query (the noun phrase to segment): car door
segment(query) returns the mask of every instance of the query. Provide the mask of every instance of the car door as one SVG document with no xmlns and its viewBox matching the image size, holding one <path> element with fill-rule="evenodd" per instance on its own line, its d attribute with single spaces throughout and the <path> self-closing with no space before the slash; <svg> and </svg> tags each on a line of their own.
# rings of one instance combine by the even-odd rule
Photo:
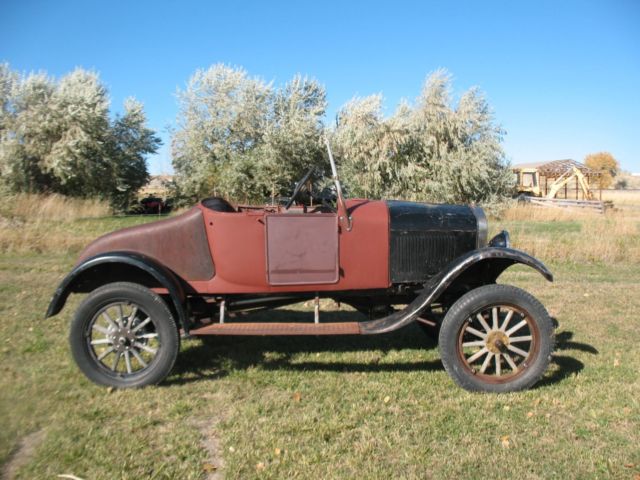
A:
<svg viewBox="0 0 640 480">
<path fill-rule="evenodd" d="M 297 285 L 330 284 L 338 282 L 339 278 L 339 228 L 337 215 L 332 213 L 272 213 L 265 216 L 266 230 L 265 240 L 266 246 L 266 260 L 267 280 L 270 285 Z"/>
</svg>

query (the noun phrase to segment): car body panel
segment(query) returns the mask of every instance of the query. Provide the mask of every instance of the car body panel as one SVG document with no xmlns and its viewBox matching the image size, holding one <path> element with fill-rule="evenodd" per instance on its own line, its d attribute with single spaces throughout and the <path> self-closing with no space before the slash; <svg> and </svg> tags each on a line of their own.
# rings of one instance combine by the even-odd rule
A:
<svg viewBox="0 0 640 480">
<path fill-rule="evenodd" d="M 423 283 L 438 273 L 452 260 L 478 246 L 478 220 L 472 208 L 464 205 L 442 205 L 401 201 L 387 201 L 390 219 L 390 273 L 392 283 L 418 282 Z"/>
<path fill-rule="evenodd" d="M 265 216 L 267 275 L 269 285 L 289 285 L 334 284 L 339 281 L 339 252 L 338 245 L 339 231 L 337 214 L 328 213 L 308 214 L 301 213 L 295 214 L 288 214 L 271 214 Z"/>
<path fill-rule="evenodd" d="M 215 264 L 216 274 L 209 282 L 189 282 L 199 293 L 222 294 L 326 291 L 387 288 L 390 284 L 388 264 L 389 236 L 388 210 L 384 201 L 349 200 L 348 207 L 353 223 L 351 232 L 335 224 L 338 233 L 339 273 L 337 281 L 328 283 L 274 285 L 269 284 L 267 254 L 266 217 L 288 215 L 261 209 L 236 212 L 220 212 L 197 206 L 203 211 L 209 244 Z M 328 214 L 307 213 L 308 216 Z"/>
<path fill-rule="evenodd" d="M 204 281 L 213 278 L 215 270 L 208 246 L 203 214 L 199 208 L 193 208 L 183 214 L 154 222 L 126 228 L 104 235 L 93 242 L 81 253 L 78 264 L 97 255 L 115 251 L 126 251 L 141 254 L 153 259 L 170 269 L 179 277 L 183 279 Z"/>
</svg>

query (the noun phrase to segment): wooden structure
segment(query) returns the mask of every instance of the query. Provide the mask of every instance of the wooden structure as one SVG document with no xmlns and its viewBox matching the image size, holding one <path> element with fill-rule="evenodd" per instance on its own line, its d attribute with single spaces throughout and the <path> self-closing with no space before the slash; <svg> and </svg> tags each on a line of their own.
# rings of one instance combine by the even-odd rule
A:
<svg viewBox="0 0 640 480">
<path fill-rule="evenodd" d="M 543 163 L 523 164 L 514 166 L 513 171 L 517 177 L 518 193 L 538 197 L 563 199 L 588 200 L 594 200 L 593 190 L 592 186 L 597 186 L 598 192 L 598 199 L 602 200 L 602 194 L 600 182 L 601 173 L 592 169 L 581 163 L 571 159 L 564 159 Z"/>
</svg>

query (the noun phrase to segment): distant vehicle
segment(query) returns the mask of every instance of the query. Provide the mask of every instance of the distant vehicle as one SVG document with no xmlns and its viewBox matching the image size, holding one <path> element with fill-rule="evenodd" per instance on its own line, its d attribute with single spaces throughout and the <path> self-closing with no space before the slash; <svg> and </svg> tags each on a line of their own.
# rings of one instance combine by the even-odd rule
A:
<svg viewBox="0 0 640 480">
<path fill-rule="evenodd" d="M 181 335 L 368 335 L 389 333 L 416 322 L 438 338 L 443 367 L 463 389 L 506 393 L 531 387 L 545 373 L 553 349 L 554 325 L 543 305 L 530 294 L 513 286 L 495 283 L 504 270 L 515 264 L 529 265 L 550 282 L 554 276 L 539 260 L 510 247 L 508 233 L 504 231 L 489 241 L 485 213 L 478 207 L 344 198 L 331 151 L 327 145 L 334 183 L 335 198 L 329 192 L 324 200 L 312 206 L 300 201 L 314 170 L 305 173 L 284 205 L 256 206 L 234 206 L 222 198 L 208 198 L 179 216 L 110 233 L 94 241 L 81 254 L 77 264 L 59 286 L 47 311 L 47 318 L 60 312 L 71 292 L 90 293 L 80 305 L 71 324 L 70 343 L 74 359 L 87 377 L 98 384 L 119 387 L 137 387 L 158 383 L 170 373 L 178 354 Z M 308 323 L 253 322 L 242 314 L 312 300 L 315 308 Z M 319 298 L 328 298 L 354 307 L 369 318 L 360 321 L 322 322 Z"/>
<path fill-rule="evenodd" d="M 149 196 L 140 200 L 140 204 L 142 208 L 142 212 L 145 214 L 153 214 L 168 213 L 171 209 L 171 204 L 165 201 L 159 197 Z"/>
<path fill-rule="evenodd" d="M 530 195 L 538 197 L 542 196 L 540 185 L 540 177 L 537 168 L 516 168 L 513 169 L 516 180 L 517 195 Z"/>
<path fill-rule="evenodd" d="M 556 198 L 563 188 L 568 192 L 571 185 L 571 193 L 575 192 L 576 200 L 578 200 L 579 192 L 584 200 L 593 200 L 594 196 L 589 182 L 594 178 L 599 178 L 601 174 L 573 160 L 559 160 L 542 164 L 517 165 L 512 168 L 515 178 L 517 195 L 540 197 L 551 199 Z M 563 198 L 567 198 L 567 192 Z"/>
</svg>

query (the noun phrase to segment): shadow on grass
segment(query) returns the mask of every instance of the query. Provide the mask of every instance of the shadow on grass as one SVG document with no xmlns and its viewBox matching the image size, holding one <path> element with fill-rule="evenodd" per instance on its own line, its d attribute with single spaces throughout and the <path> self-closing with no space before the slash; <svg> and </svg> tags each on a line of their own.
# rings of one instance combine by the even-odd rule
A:
<svg viewBox="0 0 640 480">
<path fill-rule="evenodd" d="M 438 345 L 415 324 L 398 331 L 383 335 L 297 336 L 216 336 L 202 337 L 199 343 L 181 351 L 172 375 L 164 384 L 180 384 L 203 379 L 212 379 L 224 377 L 232 370 L 245 369 L 257 366 L 269 370 L 357 372 L 391 372 L 434 371 L 444 369 L 440 360 L 430 361 L 379 363 L 389 351 L 410 349 L 419 350 L 434 348 Z M 315 362 L 291 362 L 297 354 L 363 352 L 379 352 L 379 355 L 367 362 L 341 361 Z M 255 314 L 247 321 L 298 322 L 309 322 L 312 313 L 286 310 L 274 310 L 266 314 Z M 350 321 L 361 321 L 365 318 L 358 312 L 322 312 L 321 322 Z"/>
<path fill-rule="evenodd" d="M 579 360 L 571 356 L 562 354 L 565 352 L 572 351 L 580 351 L 596 355 L 600 352 L 591 345 L 584 343 L 573 341 L 574 334 L 570 331 L 563 331 L 556 334 L 556 339 L 555 352 L 552 358 L 551 363 L 556 366 L 552 373 L 544 377 L 535 387 L 541 387 L 551 385 L 557 383 L 574 375 L 581 371 L 585 365 Z"/>
<path fill-rule="evenodd" d="M 218 336 L 202 337 L 199 343 L 191 345 L 180 353 L 172 375 L 164 384 L 183 384 L 201 380 L 225 377 L 230 371 L 247 369 L 258 366 L 266 370 L 345 372 L 420 372 L 443 371 L 441 360 L 426 361 L 381 363 L 381 359 L 391 350 L 420 350 L 436 348 L 438 344 L 415 323 L 398 331 L 382 335 L 320 336 Z M 581 371 L 584 367 L 583 362 L 563 353 L 574 350 L 597 354 L 597 349 L 590 345 L 573 341 L 573 332 L 566 331 L 556 334 L 556 352 L 551 360 L 556 367 L 539 382 L 537 386 L 545 386 L 557 383 Z M 380 352 L 368 362 L 340 361 L 319 362 L 313 361 L 291 361 L 297 354 L 363 352 Z M 252 316 L 251 321 L 292 322 L 309 322 L 310 312 L 275 310 L 268 313 Z M 358 312 L 326 312 L 321 315 L 324 322 L 341 321 L 360 321 L 364 318 Z"/>
</svg>

